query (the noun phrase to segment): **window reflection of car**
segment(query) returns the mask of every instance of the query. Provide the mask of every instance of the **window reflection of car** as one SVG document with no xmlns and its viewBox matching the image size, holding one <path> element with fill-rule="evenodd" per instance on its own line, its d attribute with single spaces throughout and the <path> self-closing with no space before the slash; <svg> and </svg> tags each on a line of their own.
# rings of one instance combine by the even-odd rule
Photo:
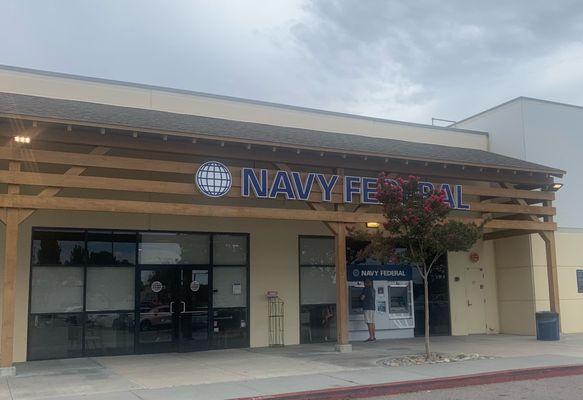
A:
<svg viewBox="0 0 583 400">
<path fill-rule="evenodd" d="M 142 307 L 141 309 L 140 326 L 141 330 L 160 329 L 172 325 L 172 316 L 170 313 L 170 309 L 169 305 L 161 305 L 153 308 L 147 307 Z"/>
</svg>

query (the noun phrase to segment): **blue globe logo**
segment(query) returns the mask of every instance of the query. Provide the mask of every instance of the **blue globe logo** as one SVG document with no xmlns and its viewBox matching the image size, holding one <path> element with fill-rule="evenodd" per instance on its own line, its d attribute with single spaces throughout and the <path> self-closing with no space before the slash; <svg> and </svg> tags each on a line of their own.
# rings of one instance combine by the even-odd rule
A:
<svg viewBox="0 0 583 400">
<path fill-rule="evenodd" d="M 198 188 L 204 195 L 211 197 L 220 197 L 228 193 L 232 185 L 232 176 L 228 168 L 222 163 L 215 161 L 209 161 L 202 164 L 198 169 L 195 176 L 195 181 Z"/>
</svg>

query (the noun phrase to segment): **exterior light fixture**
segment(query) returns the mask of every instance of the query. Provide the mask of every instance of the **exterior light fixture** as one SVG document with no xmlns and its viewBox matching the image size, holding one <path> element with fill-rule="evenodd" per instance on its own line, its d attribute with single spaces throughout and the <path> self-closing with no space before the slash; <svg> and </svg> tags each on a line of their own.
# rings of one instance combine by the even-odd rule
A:
<svg viewBox="0 0 583 400">
<path fill-rule="evenodd" d="M 191 144 L 196 144 L 197 143 L 197 139 L 195 138 L 193 138 L 191 142 L 193 143 Z"/>
<path fill-rule="evenodd" d="M 560 183 L 556 182 L 558 183 L 553 183 L 553 184 L 549 186 L 548 190 L 552 191 L 556 191 L 560 190 L 563 186 L 563 183 Z"/>
<path fill-rule="evenodd" d="M 138 138 L 138 132 L 136 131 L 135 130 L 132 134 L 133 138 Z"/>
<path fill-rule="evenodd" d="M 379 228 L 381 224 L 378 222 L 366 222 L 366 227 L 369 228 L 377 229 Z"/>
<path fill-rule="evenodd" d="M 71 132 L 72 130 L 72 125 L 67 125 L 66 130 L 68 131 L 66 132 Z"/>
<path fill-rule="evenodd" d="M 28 144 L 31 142 L 31 138 L 26 136 L 15 136 L 14 139 L 15 142 L 18 143 L 24 144 Z"/>
<path fill-rule="evenodd" d="M 103 135 L 105 135 L 106 131 L 105 128 L 101 128 L 100 130 L 100 134 Z"/>
<path fill-rule="evenodd" d="M 299 155 L 301 152 L 302 151 L 298 148 L 296 151 L 296 155 L 297 153 Z"/>
</svg>

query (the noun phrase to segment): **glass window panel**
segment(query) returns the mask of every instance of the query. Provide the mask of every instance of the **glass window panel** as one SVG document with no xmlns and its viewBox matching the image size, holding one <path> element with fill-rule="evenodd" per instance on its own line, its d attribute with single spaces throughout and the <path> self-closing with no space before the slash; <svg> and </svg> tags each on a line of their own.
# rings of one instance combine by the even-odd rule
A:
<svg viewBox="0 0 583 400">
<path fill-rule="evenodd" d="M 214 265 L 247 265 L 247 235 L 231 235 L 219 234 L 213 236 L 213 261 Z"/>
<path fill-rule="evenodd" d="M 231 348 L 244 347 L 248 346 L 247 324 L 248 324 L 247 308 L 231 308 L 229 309 L 221 309 L 213 311 L 213 344 L 215 348 Z"/>
<path fill-rule="evenodd" d="M 83 231 L 53 230 L 48 231 L 33 231 L 32 265 L 81 265 L 85 264 L 85 235 Z"/>
<path fill-rule="evenodd" d="M 133 267 L 87 267 L 86 309 L 88 311 L 115 310 L 130 310 L 134 309 L 134 301 L 135 276 Z"/>
<path fill-rule="evenodd" d="M 433 268 L 430 276 L 429 291 L 430 331 L 430 335 L 447 335 L 451 333 L 451 324 L 449 298 L 447 257 L 442 257 Z M 417 268 L 413 268 L 413 288 L 414 302 L 413 300 L 415 323 L 415 335 L 423 336 L 424 332 L 424 289 L 423 280 L 418 272 Z"/>
<path fill-rule="evenodd" d="M 31 315 L 29 321 L 28 359 L 33 360 L 78 357 L 82 356 L 82 326 L 81 322 L 82 318 L 82 314 L 45 314 L 43 315 Z"/>
<path fill-rule="evenodd" d="M 335 247 L 333 238 L 321 237 L 300 237 L 300 265 L 335 265 Z"/>
<path fill-rule="evenodd" d="M 135 318 L 133 313 L 105 313 L 101 314 L 88 314 L 85 327 L 85 356 L 125 354 L 132 353 L 134 348 L 134 334 Z"/>
<path fill-rule="evenodd" d="M 119 265 L 135 265 L 136 260 L 137 237 L 135 232 L 116 232 L 113 236 L 113 252 L 114 264 Z"/>
<path fill-rule="evenodd" d="M 326 305 L 302 305 L 300 311 L 300 339 L 301 343 L 309 343 L 331 341 L 336 341 L 336 309 L 335 304 L 328 304 Z"/>
<path fill-rule="evenodd" d="M 206 234 L 161 233 L 142 233 L 139 248 L 139 263 L 144 264 L 209 264 L 209 250 L 210 236 Z"/>
<path fill-rule="evenodd" d="M 83 267 L 33 267 L 32 272 L 31 301 L 31 313 L 79 312 L 83 309 Z"/>
<path fill-rule="evenodd" d="M 301 267 L 300 270 L 301 294 L 301 304 L 328 304 L 336 302 L 336 284 L 335 267 Z"/>
<path fill-rule="evenodd" d="M 213 272 L 213 308 L 243 307 L 247 306 L 247 267 L 214 267 Z"/>
<path fill-rule="evenodd" d="M 113 237 L 112 232 L 102 231 L 89 231 L 88 234 L 88 244 L 87 242 L 88 260 L 89 264 L 96 265 L 112 265 L 114 260 L 113 255 L 113 245 L 112 241 Z"/>
</svg>

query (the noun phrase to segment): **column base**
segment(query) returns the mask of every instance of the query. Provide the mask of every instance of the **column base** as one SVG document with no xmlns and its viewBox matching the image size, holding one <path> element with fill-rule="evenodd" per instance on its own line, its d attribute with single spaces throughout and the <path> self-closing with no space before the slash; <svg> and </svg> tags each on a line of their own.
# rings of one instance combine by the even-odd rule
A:
<svg viewBox="0 0 583 400">
<path fill-rule="evenodd" d="M 16 374 L 16 370 L 14 366 L 10 367 L 4 367 L 0 368 L 0 377 L 6 377 L 15 376 Z"/>
<path fill-rule="evenodd" d="M 352 345 L 350 344 L 337 344 L 335 347 L 335 351 L 342 353 L 348 353 L 352 352 Z"/>
</svg>

